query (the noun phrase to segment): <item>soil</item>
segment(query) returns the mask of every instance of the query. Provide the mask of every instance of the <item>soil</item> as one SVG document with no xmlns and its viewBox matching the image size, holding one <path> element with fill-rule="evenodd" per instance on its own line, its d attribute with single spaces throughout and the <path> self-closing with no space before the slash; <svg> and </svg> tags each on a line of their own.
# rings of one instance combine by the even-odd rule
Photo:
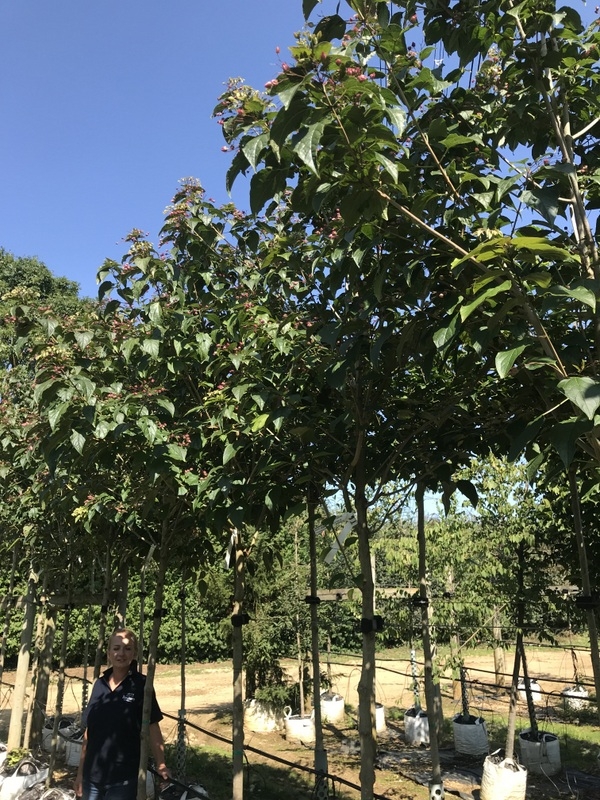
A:
<svg viewBox="0 0 600 800">
<path fill-rule="evenodd" d="M 428 748 L 407 745 L 404 740 L 404 711 L 414 705 L 410 663 L 405 660 L 388 660 L 382 656 L 377 665 L 377 700 L 386 707 L 387 730 L 379 735 L 379 758 L 375 791 L 389 800 L 427 800 L 431 765 Z M 186 718 L 194 727 L 187 727 L 187 743 L 211 752 L 230 754 L 232 683 L 231 663 L 187 665 L 185 672 L 186 696 Z M 330 773 L 357 787 L 359 783 L 358 736 L 356 726 L 357 686 L 360 675 L 360 659 L 345 658 L 331 665 L 332 689 L 344 697 L 348 713 L 343 723 L 323 726 Z M 540 685 L 542 696 L 537 716 L 551 716 L 560 704 L 560 691 L 573 683 L 573 664 L 570 653 L 561 649 L 531 648 L 529 655 L 529 673 Z M 470 713 L 483 716 L 490 725 L 495 717 L 506 716 L 507 698 L 495 696 L 492 654 L 466 658 Z M 309 768 L 314 764 L 312 747 L 286 741 L 282 733 L 246 733 L 247 764 L 269 763 L 291 776 L 292 768 L 270 761 L 270 755 Z M 441 756 L 446 795 L 477 799 L 483 757 L 460 757 L 454 752 L 451 739 L 443 744 Z M 181 670 L 179 666 L 157 665 L 155 684 L 159 702 L 166 717 L 161 726 L 167 741 L 176 742 L 178 713 L 181 703 Z M 557 791 L 564 787 L 564 796 L 569 797 L 568 777 L 563 773 L 551 780 L 529 773 L 527 798 L 538 800 L 559 796 Z M 599 765 L 594 755 L 585 774 L 579 772 L 579 800 L 600 800 Z M 78 714 L 81 704 L 82 670 L 68 670 L 63 712 Z M 445 716 L 449 719 L 462 710 L 459 685 L 447 680 L 441 682 Z M 10 710 L 10 687 L 15 675 L 5 672 L 0 699 L 0 729 L 6 731 Z M 335 796 L 352 800 L 360 797 L 360 792 L 338 781 Z M 592 671 L 587 654 L 579 653 L 579 672 L 588 681 Z M 528 728 L 526 702 L 519 702 L 517 730 Z M 296 666 L 289 661 L 288 670 L 292 675 Z M 506 653 L 507 664 L 511 663 L 511 655 Z"/>
</svg>

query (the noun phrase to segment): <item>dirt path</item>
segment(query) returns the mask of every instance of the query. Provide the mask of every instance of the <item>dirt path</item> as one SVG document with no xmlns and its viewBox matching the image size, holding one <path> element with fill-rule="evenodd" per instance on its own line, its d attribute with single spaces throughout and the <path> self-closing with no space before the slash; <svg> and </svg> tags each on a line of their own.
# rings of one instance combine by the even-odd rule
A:
<svg viewBox="0 0 600 800">
<path fill-rule="evenodd" d="M 210 732 L 229 740 L 231 733 L 232 678 L 230 662 L 215 664 L 193 664 L 186 667 L 186 708 L 188 720 L 208 733 L 188 728 L 188 742 L 193 745 L 220 749 L 229 754 L 229 746 L 214 738 Z M 387 732 L 380 740 L 381 748 L 396 747 L 403 737 L 402 714 L 397 712 L 410 707 L 414 701 L 410 663 L 406 660 L 391 660 L 381 657 L 377 664 L 377 698 L 390 713 Z M 539 682 L 546 705 L 556 701 L 561 689 L 573 682 L 573 661 L 569 650 L 529 647 L 528 661 L 530 676 Z M 329 727 L 326 733 L 326 746 L 330 754 L 330 771 L 358 785 L 358 758 L 346 745 L 357 740 L 355 714 L 350 714 L 342 726 Z M 471 709 L 473 713 L 485 713 L 487 719 L 496 712 L 501 713 L 487 685 L 494 682 L 492 653 L 467 657 Z M 157 695 L 162 709 L 168 716 L 162 724 L 167 741 L 175 741 L 177 732 L 176 720 L 181 703 L 180 696 L 181 671 L 179 666 L 157 665 L 155 682 Z M 295 763 L 311 767 L 313 759 L 312 749 L 288 743 L 280 733 L 259 734 L 248 732 L 245 743 L 268 754 L 274 754 Z M 360 663 L 358 659 L 343 659 L 331 664 L 333 689 L 344 697 L 346 704 L 355 709 L 358 704 L 357 687 L 360 675 Z M 401 769 L 393 772 L 378 771 L 377 790 L 390 798 L 423 800 L 428 797 L 428 791 L 402 775 Z M 63 712 L 77 714 L 81 707 L 82 670 L 68 670 Z M 454 700 L 452 681 L 446 680 L 442 685 L 445 701 L 445 715 L 449 716 L 460 711 L 460 700 Z M 0 726 L 4 727 L 8 720 L 10 705 L 10 690 L 4 685 L 0 695 Z M 581 676 L 591 681 L 591 664 L 587 655 L 579 652 L 578 666 Z M 506 672 L 512 668 L 512 653 L 506 653 Z M 422 760 L 428 752 L 416 750 L 414 756 Z M 14 676 L 5 672 L 4 681 L 11 684 Z M 287 665 L 291 675 L 295 669 L 295 664 L 290 661 Z M 526 717 L 525 705 L 521 704 L 520 715 Z M 53 706 L 53 684 L 49 707 Z M 356 793 L 348 792 L 349 797 L 359 797 Z M 426 775 L 428 767 L 424 763 L 422 770 Z"/>
</svg>

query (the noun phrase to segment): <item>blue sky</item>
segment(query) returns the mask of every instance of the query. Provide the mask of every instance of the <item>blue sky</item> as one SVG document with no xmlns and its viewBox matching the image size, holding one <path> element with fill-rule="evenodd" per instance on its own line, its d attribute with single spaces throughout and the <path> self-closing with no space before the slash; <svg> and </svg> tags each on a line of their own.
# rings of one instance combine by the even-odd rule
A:
<svg viewBox="0 0 600 800">
<path fill-rule="evenodd" d="M 222 134 L 211 112 L 229 76 L 241 76 L 258 89 L 278 72 L 279 59 L 285 60 L 294 32 L 303 26 L 302 0 L 169 0 L 105 0 L 96 3 L 83 0 L 8 0 L 0 5 L 0 27 L 4 37 L 0 53 L 0 165 L 0 246 L 20 256 L 37 256 L 55 273 L 78 281 L 83 295 L 96 296 L 96 271 L 106 257 L 119 259 L 126 248 L 121 240 L 133 226 L 144 229 L 155 242 L 163 214 L 181 177 L 196 176 L 217 202 L 226 202 L 225 175 L 231 157 L 221 152 Z M 332 8 L 332 0 L 327 0 L 312 13 L 314 18 Z M 244 208 L 245 193 L 238 190 L 235 200 Z"/>
<path fill-rule="evenodd" d="M 303 27 L 302 0 L 169 0 L 104 0 L 95 3 L 84 0 L 7 0 L 0 4 L 0 28 L 4 36 L 0 52 L 0 246 L 18 255 L 36 255 L 55 273 L 78 281 L 84 295 L 96 296 L 96 271 L 106 257 L 119 259 L 126 249 L 122 239 L 133 226 L 144 229 L 155 242 L 165 210 L 181 177 L 196 176 L 216 202 L 228 201 L 224 186 L 230 155 L 221 152 L 223 141 L 220 128 L 211 113 L 228 77 L 243 76 L 250 85 L 260 88 L 278 72 L 279 61 L 285 59 L 295 31 Z M 572 5 L 590 22 L 594 4 L 573 0 Z M 313 19 L 336 8 L 337 0 L 325 0 L 313 11 Z M 233 197 L 241 208 L 247 205 L 243 183 Z"/>
</svg>

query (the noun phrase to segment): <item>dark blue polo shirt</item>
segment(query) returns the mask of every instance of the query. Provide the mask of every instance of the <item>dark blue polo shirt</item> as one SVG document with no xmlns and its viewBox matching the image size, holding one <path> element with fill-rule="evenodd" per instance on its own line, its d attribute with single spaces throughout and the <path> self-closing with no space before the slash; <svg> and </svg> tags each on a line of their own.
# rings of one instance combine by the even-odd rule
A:
<svg viewBox="0 0 600 800">
<path fill-rule="evenodd" d="M 135 669 L 130 672 L 119 686 L 113 692 L 107 682 L 112 672 L 112 668 L 107 670 L 95 683 L 82 721 L 87 729 L 87 743 L 83 774 L 84 780 L 103 785 L 108 785 L 128 780 L 137 780 L 137 776 L 140 754 L 140 737 L 142 717 L 144 689 L 146 678 Z M 159 722 L 163 717 L 153 691 L 150 723 Z"/>
</svg>

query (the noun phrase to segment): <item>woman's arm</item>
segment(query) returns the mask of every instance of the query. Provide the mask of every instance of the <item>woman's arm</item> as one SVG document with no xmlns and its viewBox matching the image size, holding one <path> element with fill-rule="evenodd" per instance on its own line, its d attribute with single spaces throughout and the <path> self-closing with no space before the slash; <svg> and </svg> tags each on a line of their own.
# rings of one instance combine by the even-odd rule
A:
<svg viewBox="0 0 600 800">
<path fill-rule="evenodd" d="M 152 756 L 155 762 L 155 770 L 165 781 L 171 777 L 170 772 L 165 762 L 164 742 L 159 723 L 155 722 L 150 724 L 149 729 L 149 739 Z"/>
<path fill-rule="evenodd" d="M 83 768 L 85 759 L 87 742 L 87 728 L 84 733 L 82 745 L 81 754 L 76 777 L 74 783 L 74 789 L 76 797 L 81 797 L 83 793 Z"/>
</svg>

